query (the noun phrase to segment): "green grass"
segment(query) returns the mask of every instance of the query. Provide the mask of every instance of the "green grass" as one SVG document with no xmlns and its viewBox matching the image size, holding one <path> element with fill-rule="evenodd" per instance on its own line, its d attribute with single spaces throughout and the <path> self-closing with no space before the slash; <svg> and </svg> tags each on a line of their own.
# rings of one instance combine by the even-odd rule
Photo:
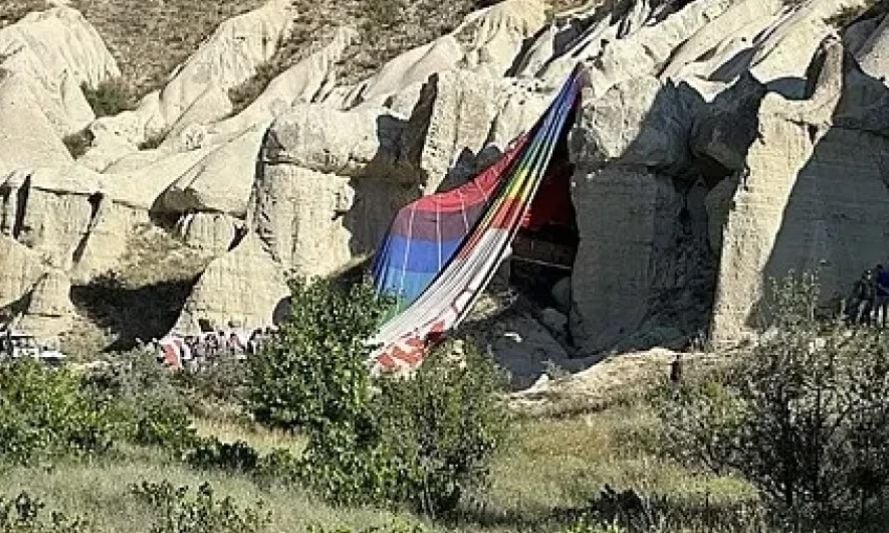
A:
<svg viewBox="0 0 889 533">
<path fill-rule="evenodd" d="M 311 523 L 319 523 L 330 529 L 342 526 L 358 529 L 389 524 L 395 518 L 422 524 L 430 531 L 467 531 L 514 532 L 563 531 L 572 520 L 570 510 L 582 509 L 607 484 L 618 489 L 633 488 L 646 495 L 667 495 L 678 507 L 701 506 L 705 500 L 716 509 L 754 503 L 756 498 L 750 487 L 740 480 L 695 474 L 657 455 L 658 420 L 646 402 L 616 405 L 598 412 L 564 418 L 523 420 L 518 424 L 510 451 L 496 460 L 491 488 L 474 503 L 465 505 L 458 516 L 433 524 L 406 513 L 396 513 L 366 508 L 334 508 L 297 488 L 261 488 L 245 476 L 196 471 L 159 452 L 135 448 L 122 449 L 115 457 L 91 462 L 64 463 L 51 467 L 11 468 L 0 477 L 0 494 L 11 495 L 25 489 L 67 515 L 88 516 L 100 531 L 145 531 L 153 512 L 128 493 L 128 487 L 135 482 L 168 480 L 174 484 L 195 487 L 208 480 L 220 496 L 232 496 L 241 506 L 263 500 L 273 515 L 272 531 L 304 531 Z M 228 421 L 200 420 L 195 423 L 201 435 L 215 435 L 224 441 L 244 440 L 263 452 L 282 447 L 299 452 L 305 441 L 285 433 L 273 432 Z"/>
</svg>

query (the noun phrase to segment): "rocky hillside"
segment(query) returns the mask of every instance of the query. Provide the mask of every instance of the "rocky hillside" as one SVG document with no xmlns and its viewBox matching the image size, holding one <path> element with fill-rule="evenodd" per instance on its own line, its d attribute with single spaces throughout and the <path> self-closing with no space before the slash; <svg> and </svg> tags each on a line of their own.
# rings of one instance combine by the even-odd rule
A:
<svg viewBox="0 0 889 533">
<path fill-rule="evenodd" d="M 412 199 L 468 177 L 534 121 L 575 64 L 582 63 L 591 80 L 571 136 L 572 188 L 581 243 L 560 309 L 573 343 L 583 352 L 681 343 L 702 333 L 721 343 L 741 340 L 754 322 L 766 278 L 794 269 L 819 267 L 828 294 L 841 294 L 864 267 L 887 260 L 889 200 L 889 20 L 886 3 L 869 0 L 705 0 L 548 6 L 539 0 L 506 0 L 452 17 L 431 2 L 404 3 L 406 10 L 386 11 L 398 2 L 219 2 L 216 14 L 200 14 L 202 30 L 180 40 L 169 15 L 141 18 L 158 24 L 139 29 L 109 15 L 129 2 L 71 0 L 70 5 L 0 17 L 0 307 L 20 327 L 48 335 L 84 330 L 88 323 L 104 326 L 104 344 L 161 334 L 168 328 L 193 332 L 201 319 L 216 324 L 266 325 L 281 307 L 287 274 L 328 275 L 354 264 L 372 252 L 396 209 Z M 145 93 L 130 109 L 96 117 L 97 96 L 114 79 Z M 182 41 L 174 46 L 139 37 L 148 33 Z M 151 328 L 140 321 L 139 305 L 151 310 Z M 321 10 L 319 4 L 340 6 L 344 11 Z M 18 0 L 9 5 L 40 8 Z"/>
</svg>

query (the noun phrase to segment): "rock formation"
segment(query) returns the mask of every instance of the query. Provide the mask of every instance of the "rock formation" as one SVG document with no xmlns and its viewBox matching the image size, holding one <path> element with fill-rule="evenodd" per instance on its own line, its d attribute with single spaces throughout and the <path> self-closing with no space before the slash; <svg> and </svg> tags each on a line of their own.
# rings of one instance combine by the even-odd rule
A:
<svg viewBox="0 0 889 533">
<path fill-rule="evenodd" d="M 889 212 L 889 16 L 871 0 L 694 0 L 690 2 L 630 1 L 609 9 L 590 5 L 548 17 L 546 4 L 537 0 L 505 0 L 470 14 L 449 34 L 397 56 L 364 81 L 341 85 L 336 64 L 346 61 L 359 36 L 348 22 L 272 81 L 254 101 L 235 113 L 228 91 L 252 79 L 274 55 L 298 14 L 287 0 L 270 0 L 264 7 L 224 22 L 193 56 L 172 73 L 163 89 L 144 96 L 134 110 L 96 119 L 81 89 L 117 77 L 120 71 L 96 31 L 71 7 L 52 8 L 0 29 L 0 308 L 21 316 L 21 324 L 44 334 L 60 334 L 79 310 L 72 291 L 124 271 L 140 230 L 158 227 L 182 247 L 208 259 L 171 327 L 186 333 L 202 325 L 267 326 L 286 303 L 288 275 L 331 276 L 371 255 L 397 209 L 415 198 L 458 185 L 497 158 L 511 140 L 534 123 L 568 73 L 581 62 L 590 80 L 568 143 L 576 170 L 571 180 L 579 240 L 573 272 L 553 289 L 557 309 L 547 309 L 543 320 L 559 337 L 564 330 L 581 353 L 680 344 L 702 333 L 723 344 L 743 340 L 756 325 L 767 280 L 791 270 L 819 268 L 826 299 L 840 297 L 862 269 L 889 259 L 884 219 Z M 62 139 L 86 128 L 92 140 L 87 153 L 74 160 Z M 565 352 L 540 325 L 521 322 L 548 351 Z M 185 269 L 160 281 L 192 284 L 191 270 Z M 163 256 L 145 262 L 164 273 Z M 503 341 L 501 356 L 514 350 Z"/>
</svg>

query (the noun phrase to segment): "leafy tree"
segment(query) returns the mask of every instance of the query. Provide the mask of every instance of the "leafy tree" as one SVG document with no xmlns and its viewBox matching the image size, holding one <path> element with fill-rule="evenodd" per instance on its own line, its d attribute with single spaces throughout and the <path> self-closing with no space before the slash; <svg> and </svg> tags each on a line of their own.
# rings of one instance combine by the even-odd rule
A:
<svg viewBox="0 0 889 533">
<path fill-rule="evenodd" d="M 372 288 L 364 284 L 356 284 L 349 288 L 340 287 L 327 280 L 310 281 L 296 280 L 291 283 L 291 311 L 289 319 L 267 349 L 249 360 L 249 382 L 246 393 L 246 406 L 258 421 L 269 426 L 291 430 L 305 427 L 319 429 L 327 425 L 354 421 L 364 416 L 371 394 L 368 362 L 372 351 L 366 341 L 374 334 L 385 309 L 385 303 L 377 300 Z"/>
</svg>

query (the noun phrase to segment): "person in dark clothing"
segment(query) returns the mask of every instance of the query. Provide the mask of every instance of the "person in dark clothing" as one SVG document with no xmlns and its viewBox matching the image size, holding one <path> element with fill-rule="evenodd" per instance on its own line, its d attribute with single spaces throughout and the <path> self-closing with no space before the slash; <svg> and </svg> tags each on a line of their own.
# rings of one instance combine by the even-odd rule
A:
<svg viewBox="0 0 889 533">
<path fill-rule="evenodd" d="M 876 292 L 875 279 L 872 271 L 869 269 L 863 272 L 861 276 L 854 285 L 853 292 L 848 311 L 849 319 L 851 323 L 863 323 L 867 324 L 871 323 L 871 316 L 875 302 Z"/>
<path fill-rule="evenodd" d="M 670 380 L 674 386 L 678 386 L 681 383 L 683 370 L 682 367 L 682 361 L 681 354 L 677 353 L 674 359 L 671 364 Z"/>
<path fill-rule="evenodd" d="M 887 324 L 887 310 L 889 310 L 889 270 L 884 269 L 882 265 L 877 265 L 875 279 L 875 283 L 876 287 L 875 291 L 876 297 L 875 307 L 873 311 L 875 323 L 879 313 L 880 326 L 885 328 Z"/>
</svg>

